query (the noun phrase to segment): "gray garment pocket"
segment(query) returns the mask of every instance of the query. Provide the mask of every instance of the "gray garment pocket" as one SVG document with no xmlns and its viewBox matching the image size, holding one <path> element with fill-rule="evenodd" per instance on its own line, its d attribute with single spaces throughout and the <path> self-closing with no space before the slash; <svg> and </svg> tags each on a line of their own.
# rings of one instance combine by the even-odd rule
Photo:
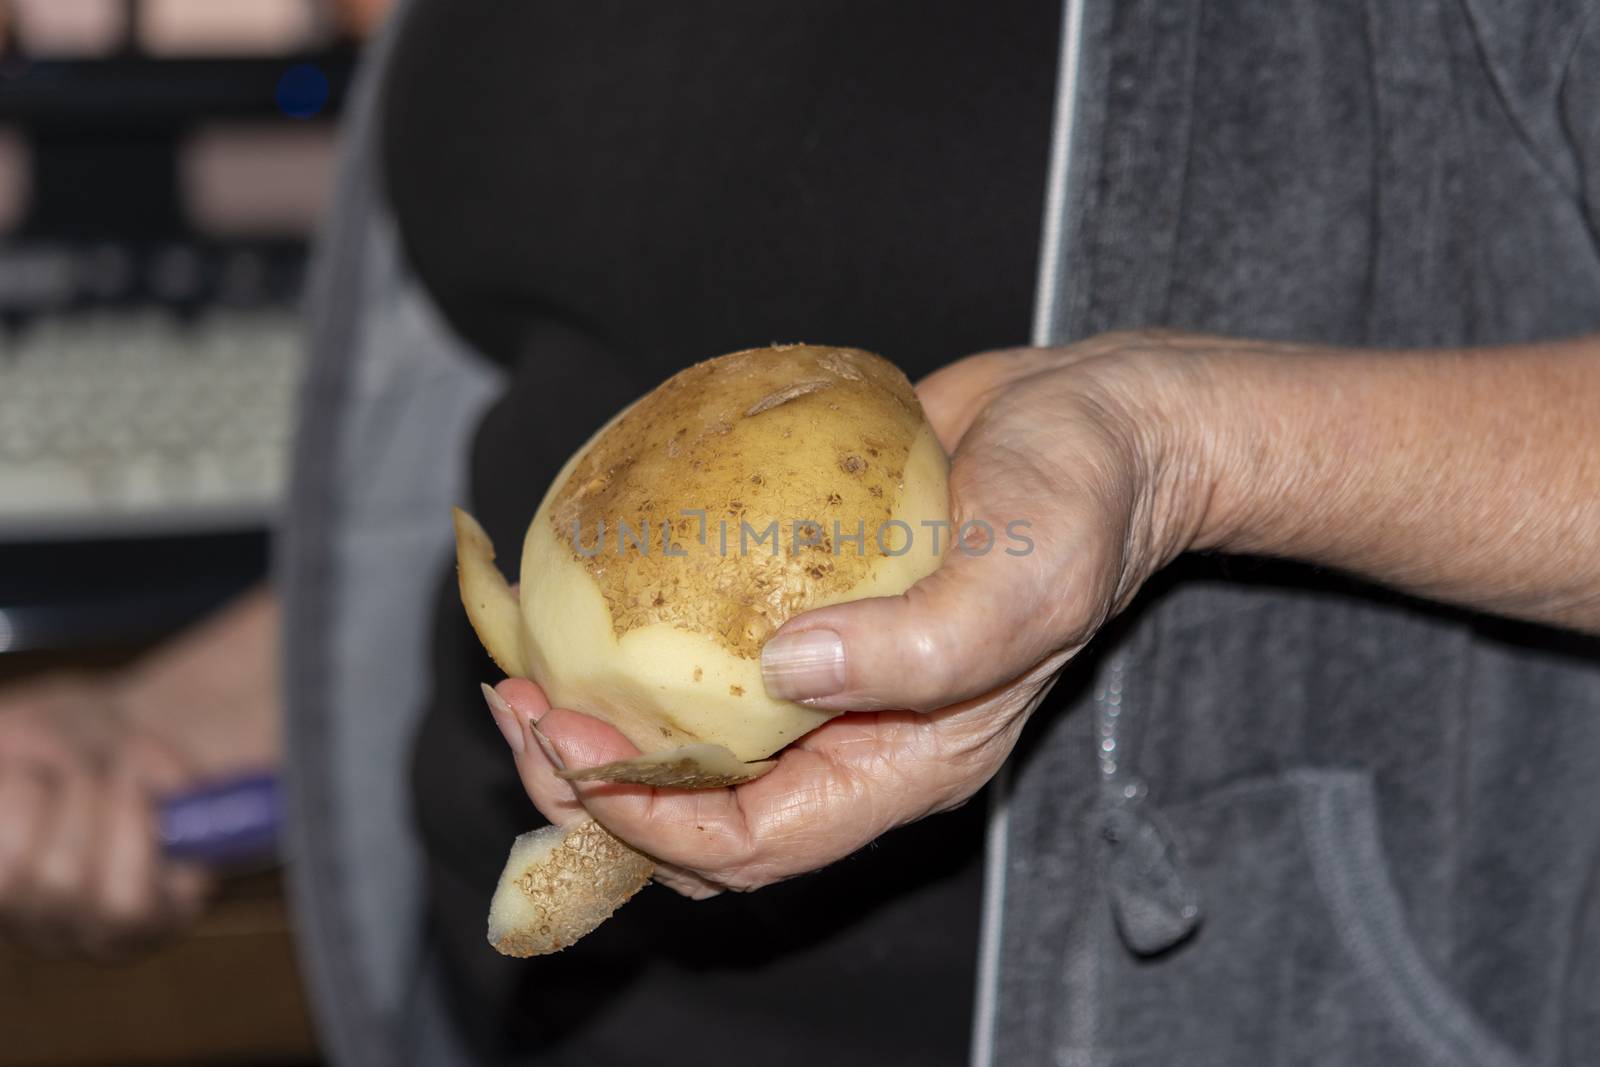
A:
<svg viewBox="0 0 1600 1067">
<path fill-rule="evenodd" d="M 1426 1065 L 1440 1067 L 1516 1067 L 1523 1061 L 1481 1023 L 1431 967 L 1413 938 L 1380 841 L 1372 780 L 1364 771 L 1301 770 L 1233 783 L 1192 802 L 1164 806 L 1162 811 L 1183 852 L 1204 913 L 1193 936 L 1168 951 L 1146 959 L 1115 947 L 1101 955 L 1096 1062 L 1124 1065 L 1361 1065 Z"/>
</svg>

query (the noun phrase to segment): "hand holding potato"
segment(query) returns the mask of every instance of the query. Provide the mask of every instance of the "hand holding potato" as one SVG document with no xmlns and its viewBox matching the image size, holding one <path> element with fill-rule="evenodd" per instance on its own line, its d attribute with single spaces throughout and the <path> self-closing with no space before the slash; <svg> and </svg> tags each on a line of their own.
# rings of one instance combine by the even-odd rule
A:
<svg viewBox="0 0 1600 1067">
<path fill-rule="evenodd" d="M 575 710 L 550 707 L 539 687 L 519 678 L 502 683 L 496 715 L 512 744 L 528 795 L 552 822 L 563 824 L 587 812 L 628 844 L 658 861 L 657 879 L 693 897 L 757 887 L 837 861 L 889 829 L 962 803 L 993 776 L 1057 671 L 1153 571 L 1183 548 L 1196 518 L 1182 508 L 1202 463 L 1178 451 L 1159 414 L 1181 385 L 1168 363 L 1125 338 L 1113 337 L 1068 349 L 998 352 L 964 360 L 928 378 L 917 390 L 928 418 L 951 455 L 951 526 L 967 538 L 944 554 L 942 566 L 903 593 L 818 608 L 789 619 L 765 645 L 762 663 L 768 695 L 839 713 L 778 754 L 775 768 L 755 781 L 722 790 L 682 790 L 564 780 L 556 772 L 630 758 L 638 750 L 615 728 Z"/>
<path fill-rule="evenodd" d="M 782 751 L 767 776 L 727 790 L 698 792 L 569 781 L 573 769 L 629 756 L 633 748 L 610 727 L 572 709 L 549 709 L 537 686 L 507 681 L 496 713 L 513 744 L 530 798 L 557 823 L 588 812 L 635 849 L 659 861 L 658 878 L 691 896 L 758 886 L 835 861 L 887 829 L 962 802 L 994 774 L 1056 671 L 1166 562 L 1187 549 L 1210 549 L 1287 558 L 1340 569 L 1432 599 L 1593 632 L 1600 628 L 1593 467 L 1574 460 L 1592 455 L 1597 347 L 1592 338 L 1475 350 L 1368 351 L 1159 332 L 1107 334 L 1066 348 L 988 353 L 958 362 L 921 382 L 918 397 L 952 460 L 948 485 L 953 524 L 998 530 L 1024 519 L 1032 551 L 955 551 L 903 593 L 822 606 L 791 616 L 763 648 L 765 692 L 822 712 L 844 712 Z M 526 726 L 535 718 L 548 748 Z"/>
<path fill-rule="evenodd" d="M 857 349 L 784 344 L 733 353 L 686 368 L 617 415 L 568 461 L 537 509 L 523 539 L 520 592 L 507 585 L 486 532 L 463 510 L 455 513 L 461 597 L 468 616 L 493 660 L 511 677 L 536 680 L 550 698 L 602 719 L 634 747 L 625 758 L 560 773 L 565 778 L 704 790 L 751 782 L 774 767 L 769 757 L 838 713 L 772 695 L 762 676 L 761 647 L 786 620 L 810 607 L 899 593 L 940 566 L 939 528 L 949 526 L 948 460 L 905 375 L 882 358 Z M 522 956 L 556 951 L 588 933 L 648 880 L 658 863 L 585 817 L 517 839 L 490 907 L 488 939 L 501 953 Z M 526 747 L 519 725 L 507 734 L 514 747 Z M 496 706 L 503 723 L 515 714 Z"/>
</svg>

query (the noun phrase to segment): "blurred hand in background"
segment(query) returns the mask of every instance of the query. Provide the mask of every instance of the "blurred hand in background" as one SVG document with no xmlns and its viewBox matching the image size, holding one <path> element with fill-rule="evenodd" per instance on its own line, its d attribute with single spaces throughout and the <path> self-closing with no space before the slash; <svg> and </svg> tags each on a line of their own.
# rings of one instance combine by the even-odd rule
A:
<svg viewBox="0 0 1600 1067">
<path fill-rule="evenodd" d="M 204 623 L 122 670 L 100 673 L 56 674 L 0 688 L 0 934 L 43 953 L 113 958 L 139 952 L 186 928 L 201 911 L 213 880 L 202 867 L 170 861 L 162 855 L 158 814 L 160 799 L 215 778 L 274 767 L 278 764 L 277 603 L 269 592 L 255 590 Z"/>
<path fill-rule="evenodd" d="M 155 805 L 159 796 L 191 786 L 195 775 L 169 743 L 131 724 L 118 705 L 117 682 L 63 675 L 26 683 L 0 693 L 0 929 L 21 944 L 45 952 L 107 957 L 133 952 L 188 922 L 198 912 L 209 885 L 206 875 L 196 868 L 166 863 L 161 856 Z"/>
</svg>

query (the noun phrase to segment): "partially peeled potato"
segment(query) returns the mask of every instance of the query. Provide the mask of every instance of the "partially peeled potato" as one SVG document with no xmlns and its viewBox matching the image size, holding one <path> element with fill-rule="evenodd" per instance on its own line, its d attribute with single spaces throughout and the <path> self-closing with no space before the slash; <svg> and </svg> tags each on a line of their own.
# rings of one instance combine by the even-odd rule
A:
<svg viewBox="0 0 1600 1067">
<path fill-rule="evenodd" d="M 477 635 L 502 671 L 538 682 L 553 704 L 608 721 L 641 750 L 639 758 L 565 773 L 567 777 L 690 788 L 727 787 L 758 777 L 773 765 L 765 760 L 833 714 L 766 695 L 760 671 L 760 648 L 790 616 L 828 604 L 902 592 L 939 565 L 932 525 L 948 523 L 947 460 L 905 376 L 888 361 L 860 349 L 789 345 L 733 353 L 686 368 L 615 417 L 564 465 L 527 528 L 521 560 L 519 596 L 494 564 L 494 549 L 480 526 L 459 508 L 454 515 L 461 595 Z M 524 956 L 558 951 L 595 927 L 648 881 L 654 864 L 588 819 L 519 837 L 491 905 L 489 941 L 503 953 Z"/>
</svg>

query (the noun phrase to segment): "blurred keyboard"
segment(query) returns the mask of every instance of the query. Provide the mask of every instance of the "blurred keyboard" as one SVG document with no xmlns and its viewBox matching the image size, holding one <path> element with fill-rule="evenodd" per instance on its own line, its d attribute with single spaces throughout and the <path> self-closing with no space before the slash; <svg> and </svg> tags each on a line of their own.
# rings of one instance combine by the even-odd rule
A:
<svg viewBox="0 0 1600 1067">
<path fill-rule="evenodd" d="M 34 252 L 24 268 L 15 253 L 0 253 L 0 291 L 10 295 L 0 336 L 0 541 L 206 531 L 266 526 L 282 500 L 303 342 L 291 292 L 299 286 L 269 269 L 270 260 L 180 247 L 140 254 L 102 249 Z"/>
</svg>

